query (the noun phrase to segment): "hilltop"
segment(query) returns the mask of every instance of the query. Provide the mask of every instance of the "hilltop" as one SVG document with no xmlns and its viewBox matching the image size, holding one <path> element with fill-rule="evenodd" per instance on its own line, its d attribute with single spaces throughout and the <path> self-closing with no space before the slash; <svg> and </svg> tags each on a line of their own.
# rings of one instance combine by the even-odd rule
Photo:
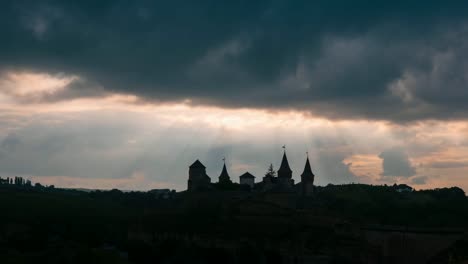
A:
<svg viewBox="0 0 468 264">
<path fill-rule="evenodd" d="M 25 262 L 34 258 L 48 260 L 52 251 L 57 264 L 72 252 L 74 256 L 86 259 L 118 261 L 137 263 L 145 263 L 151 259 L 167 260 L 171 254 L 161 249 L 171 243 L 171 250 L 187 250 L 187 258 L 198 258 L 207 262 L 214 251 L 230 260 L 233 253 L 261 258 L 277 254 L 283 259 L 296 255 L 314 258 L 357 260 L 365 256 L 375 258 L 383 257 L 384 252 L 369 239 L 369 234 L 377 232 L 383 241 L 391 238 L 386 235 L 404 232 L 414 234 L 433 234 L 431 239 L 452 241 L 430 255 L 434 257 L 445 250 L 466 240 L 464 233 L 468 228 L 468 201 L 463 191 L 458 187 L 416 191 L 403 191 L 397 186 L 375 186 L 360 184 L 339 185 L 317 186 L 313 196 L 304 197 L 294 193 L 257 193 L 247 190 L 192 192 L 151 191 L 147 192 L 124 192 L 117 190 L 88 192 L 56 188 L 10 185 L 0 185 L 0 209 L 4 217 L 0 218 L 0 248 L 13 260 L 20 256 Z M 424 247 L 424 240 L 415 236 L 416 245 Z M 275 244 L 279 252 L 272 251 Z M 349 250 L 360 254 L 350 254 Z"/>
</svg>

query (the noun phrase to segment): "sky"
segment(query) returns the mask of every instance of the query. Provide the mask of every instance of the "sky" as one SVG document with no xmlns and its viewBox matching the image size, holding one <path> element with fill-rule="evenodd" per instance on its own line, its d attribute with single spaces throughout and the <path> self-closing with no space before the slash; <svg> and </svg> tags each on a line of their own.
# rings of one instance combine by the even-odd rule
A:
<svg viewBox="0 0 468 264">
<path fill-rule="evenodd" d="M 264 0 L 254 1 L 143 1 L 101 1 L 4 0 L 0 4 L 0 177 L 21 176 L 44 184 L 72 188 L 143 190 L 159 188 L 186 190 L 189 164 L 200 158 L 213 182 L 217 181 L 225 158 L 232 179 L 238 182 L 238 176 L 248 170 L 260 181 L 271 162 L 278 169 L 285 145 L 295 181 L 299 181 L 308 154 L 318 185 L 354 183 L 377 184 L 406 183 L 418 189 L 458 186 L 468 192 L 468 4 L 461 1 L 308 1 Z"/>
</svg>

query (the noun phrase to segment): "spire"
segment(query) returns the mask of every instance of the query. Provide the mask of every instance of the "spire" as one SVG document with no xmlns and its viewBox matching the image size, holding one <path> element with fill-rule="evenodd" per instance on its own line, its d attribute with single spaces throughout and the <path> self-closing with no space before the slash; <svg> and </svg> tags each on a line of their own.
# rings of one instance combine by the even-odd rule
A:
<svg viewBox="0 0 468 264">
<path fill-rule="evenodd" d="M 222 178 L 227 178 L 225 177 L 229 178 L 229 175 L 226 168 L 226 166 L 224 163 L 222 171 L 219 177 Z"/>
<path fill-rule="evenodd" d="M 309 157 L 307 156 L 306 162 L 303 173 L 301 174 L 301 178 L 303 182 L 305 179 L 309 181 L 312 180 L 312 183 L 314 178 L 314 177 L 309 160 Z"/>
<path fill-rule="evenodd" d="M 227 171 L 225 162 L 225 158 L 223 158 L 223 162 L 224 162 L 222 171 L 219 177 L 219 182 L 231 182 L 230 177 Z"/>
<path fill-rule="evenodd" d="M 284 177 L 291 178 L 292 176 L 292 171 L 290 168 L 288 160 L 286 154 L 285 150 L 285 146 L 283 146 L 284 151 L 282 160 L 281 165 L 278 171 L 278 177 Z"/>
</svg>

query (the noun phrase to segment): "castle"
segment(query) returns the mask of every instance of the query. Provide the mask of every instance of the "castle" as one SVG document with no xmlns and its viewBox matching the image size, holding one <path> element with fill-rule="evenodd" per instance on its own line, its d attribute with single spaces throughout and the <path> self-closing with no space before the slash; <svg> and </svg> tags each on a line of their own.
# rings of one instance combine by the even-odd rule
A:
<svg viewBox="0 0 468 264">
<path fill-rule="evenodd" d="M 251 173 L 246 172 L 239 177 L 240 181 L 239 188 L 255 191 L 268 192 L 294 192 L 299 193 L 302 195 L 311 195 L 314 190 L 314 180 L 315 176 L 312 171 L 308 156 L 307 156 L 304 169 L 301 175 L 301 182 L 295 184 L 292 178 L 292 172 L 287 158 L 286 151 L 284 151 L 282 160 L 276 176 L 272 166 L 270 164 L 270 169 L 260 182 L 256 183 L 255 178 Z M 209 190 L 214 188 L 235 189 L 236 184 L 232 182 L 228 173 L 225 162 L 224 163 L 218 182 L 215 184 L 211 183 L 211 179 L 206 173 L 206 167 L 197 159 L 189 168 L 188 191 L 198 191 Z"/>
</svg>

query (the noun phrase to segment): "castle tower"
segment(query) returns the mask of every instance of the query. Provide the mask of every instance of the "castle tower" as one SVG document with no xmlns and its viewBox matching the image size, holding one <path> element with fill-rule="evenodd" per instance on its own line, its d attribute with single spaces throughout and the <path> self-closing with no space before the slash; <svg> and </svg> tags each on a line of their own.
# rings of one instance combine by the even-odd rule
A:
<svg viewBox="0 0 468 264">
<path fill-rule="evenodd" d="M 292 178 L 292 171 L 289 165 L 285 150 L 285 146 L 283 146 L 284 151 L 282 161 L 279 169 L 277 172 L 278 178 L 278 182 L 282 187 L 282 189 L 290 189 L 292 188 L 294 184 L 294 180 Z"/>
<path fill-rule="evenodd" d="M 240 179 L 240 185 L 246 185 L 253 189 L 255 184 L 255 176 L 254 176 L 248 172 L 245 173 L 239 177 Z"/>
<path fill-rule="evenodd" d="M 222 171 L 219 177 L 219 183 L 222 184 L 231 184 L 232 182 L 226 168 L 225 159 L 223 159 L 224 163 Z"/>
<path fill-rule="evenodd" d="M 290 168 L 288 160 L 286 154 L 285 150 L 284 152 L 281 164 L 279 170 L 277 171 L 278 177 L 279 178 L 286 178 L 291 179 L 292 177 L 292 171 Z"/>
<path fill-rule="evenodd" d="M 197 159 L 189 168 L 188 190 L 191 191 L 205 189 L 209 188 L 211 182 L 211 178 L 206 174 L 206 167 Z"/>
<path fill-rule="evenodd" d="M 304 195 L 308 195 L 312 194 L 314 189 L 314 184 L 313 186 L 315 176 L 312 171 L 309 160 L 308 155 L 306 161 L 306 162 L 303 173 L 301 175 L 301 194 Z"/>
</svg>

